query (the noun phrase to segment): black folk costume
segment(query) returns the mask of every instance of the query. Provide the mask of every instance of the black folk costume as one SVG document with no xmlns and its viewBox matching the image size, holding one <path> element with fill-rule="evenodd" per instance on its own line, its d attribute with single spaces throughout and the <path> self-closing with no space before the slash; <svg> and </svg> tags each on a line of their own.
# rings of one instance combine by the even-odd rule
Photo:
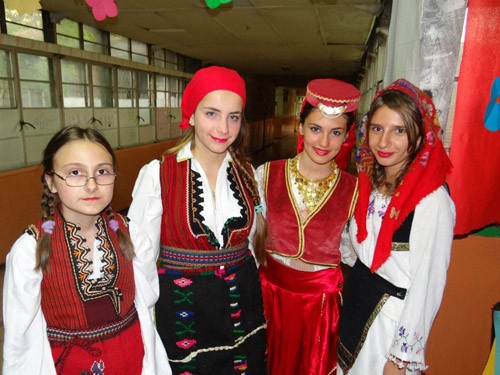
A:
<svg viewBox="0 0 500 375">
<path fill-rule="evenodd" d="M 141 225 L 149 236 L 161 249 L 159 253 L 159 297 L 156 307 L 157 328 L 166 348 L 172 369 L 174 374 L 265 374 L 265 323 L 259 277 L 254 258 L 249 248 L 255 217 L 254 203 L 228 153 L 219 169 L 216 191 L 212 193 L 208 184 L 208 180 L 200 164 L 194 159 L 189 143 L 177 153 L 168 155 L 145 166 L 141 171 L 134 193 L 134 200 L 137 204 L 129 214 L 132 220 L 144 218 Z"/>
</svg>

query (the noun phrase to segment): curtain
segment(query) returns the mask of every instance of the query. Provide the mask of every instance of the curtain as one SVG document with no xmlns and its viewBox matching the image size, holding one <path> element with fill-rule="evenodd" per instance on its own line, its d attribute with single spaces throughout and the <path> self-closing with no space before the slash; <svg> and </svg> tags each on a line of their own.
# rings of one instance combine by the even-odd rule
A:
<svg viewBox="0 0 500 375">
<path fill-rule="evenodd" d="M 462 62 L 460 68 L 450 154 L 454 167 L 449 179 L 451 194 L 457 209 L 457 223 L 455 227 L 455 234 L 465 234 L 500 221 L 500 201 L 498 191 L 500 172 L 500 132 L 489 131 L 484 124 L 485 111 L 490 101 L 492 87 L 495 78 L 500 76 L 500 7 L 499 0 L 470 0 L 468 6 L 468 14 Z"/>
</svg>

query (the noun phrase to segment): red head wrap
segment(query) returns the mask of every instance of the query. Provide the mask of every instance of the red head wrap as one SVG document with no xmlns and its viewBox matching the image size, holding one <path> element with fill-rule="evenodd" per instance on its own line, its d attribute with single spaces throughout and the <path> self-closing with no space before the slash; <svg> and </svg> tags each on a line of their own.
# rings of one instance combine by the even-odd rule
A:
<svg viewBox="0 0 500 375">
<path fill-rule="evenodd" d="M 371 271 L 375 272 L 389 257 L 391 253 L 393 234 L 421 200 L 445 183 L 446 178 L 452 167 L 450 160 L 439 137 L 440 128 L 435 107 L 431 98 L 418 88 L 404 79 L 399 79 L 377 93 L 373 102 L 386 91 L 393 90 L 407 95 L 416 103 L 421 113 L 424 127 L 424 145 L 415 156 L 401 182 L 395 189 L 385 215 L 378 235 Z M 371 172 L 375 158 L 369 147 L 368 140 L 366 136 L 368 118 L 365 115 L 359 130 L 360 143 L 357 151 L 356 160 L 358 167 L 359 194 L 354 216 L 358 227 L 357 240 L 359 244 L 367 238 L 366 219 L 370 194 L 373 188 L 371 182 Z"/>
<path fill-rule="evenodd" d="M 184 91 L 181 104 L 182 114 L 182 119 L 179 125 L 180 129 L 186 129 L 190 126 L 189 121 L 201 100 L 208 94 L 213 91 L 220 90 L 225 90 L 233 92 L 240 96 L 242 100 L 244 109 L 246 102 L 246 93 L 245 82 L 239 74 L 234 70 L 216 66 L 213 66 L 201 69 L 196 72 Z"/>
<path fill-rule="evenodd" d="M 319 109 L 324 116 L 328 118 L 334 118 L 340 116 L 344 113 L 355 112 L 357 108 L 361 94 L 357 88 L 346 82 L 334 79 L 317 79 L 309 82 L 307 86 L 305 99 L 302 104 L 301 113 L 305 106 L 306 102 Z M 335 158 L 339 168 L 346 170 L 348 166 L 348 161 L 355 143 L 354 131 L 352 127 L 347 135 L 347 137 L 339 153 Z M 303 150 L 303 137 L 299 133 L 297 149 L 297 154 Z"/>
</svg>

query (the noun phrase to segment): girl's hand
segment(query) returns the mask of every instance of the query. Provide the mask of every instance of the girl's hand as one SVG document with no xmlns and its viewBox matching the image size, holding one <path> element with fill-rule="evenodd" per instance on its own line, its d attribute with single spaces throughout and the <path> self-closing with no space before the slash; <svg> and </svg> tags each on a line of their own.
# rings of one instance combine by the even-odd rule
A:
<svg viewBox="0 0 500 375">
<path fill-rule="evenodd" d="M 405 375 L 406 371 L 405 367 L 401 368 L 400 368 L 394 363 L 390 361 L 387 361 L 384 367 L 383 374 L 384 375 Z"/>
</svg>

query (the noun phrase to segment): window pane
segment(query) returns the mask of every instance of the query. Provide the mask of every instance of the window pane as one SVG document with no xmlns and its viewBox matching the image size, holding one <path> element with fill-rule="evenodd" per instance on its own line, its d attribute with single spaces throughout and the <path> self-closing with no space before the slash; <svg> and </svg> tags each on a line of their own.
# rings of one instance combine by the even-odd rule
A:
<svg viewBox="0 0 500 375">
<path fill-rule="evenodd" d="M 36 82 L 24 81 L 20 81 L 21 91 L 21 95 L 22 103 L 23 107 L 40 108 L 46 108 L 53 107 L 53 100 L 52 96 L 53 90 L 52 91 L 50 83 Z"/>
<path fill-rule="evenodd" d="M 16 107 L 14 90 L 13 89 L 13 81 L 11 80 L 4 79 L 0 79 L 0 108 L 14 108 Z"/>
<path fill-rule="evenodd" d="M 0 77 L 5 77 L 10 78 L 13 76 L 12 69 L 10 54 L 11 53 L 5 52 L 7 51 L 0 50 Z"/>
<path fill-rule="evenodd" d="M 145 43 L 140 42 L 132 40 L 131 43 L 131 50 L 134 54 L 135 53 L 147 56 L 148 55 L 148 51 L 147 44 Z"/>
<path fill-rule="evenodd" d="M 31 15 L 25 14 L 19 14 L 16 10 L 6 9 L 5 12 L 5 16 L 7 23 L 7 33 L 11 35 L 32 39 L 43 41 L 43 30 L 42 32 L 43 25 L 41 11 L 37 10 Z"/>
<path fill-rule="evenodd" d="M 112 72 L 111 68 L 95 65 L 92 67 L 93 79 L 93 83 L 94 85 L 105 86 L 112 86 Z"/>
<path fill-rule="evenodd" d="M 61 60 L 62 79 L 63 83 L 71 83 L 88 84 L 88 77 L 87 64 L 81 62 L 70 60 Z"/>
<path fill-rule="evenodd" d="M 96 53 L 105 54 L 107 55 L 108 53 L 107 49 L 105 45 L 96 44 L 91 42 L 84 42 L 84 50 Z"/>
<path fill-rule="evenodd" d="M 49 81 L 50 74 L 49 73 L 49 61 L 47 57 L 33 55 L 23 54 L 18 54 L 19 71 L 21 79 L 28 79 L 42 81 Z"/>
<path fill-rule="evenodd" d="M 166 93 L 164 92 L 157 92 L 156 95 L 156 106 L 159 107 L 167 107 L 166 98 Z"/>
<path fill-rule="evenodd" d="M 78 22 L 73 21 L 68 19 L 64 19 L 57 23 L 56 26 L 56 30 L 58 34 L 68 36 L 75 38 L 79 38 L 79 33 Z"/>
<path fill-rule="evenodd" d="M 107 41 L 107 36 L 106 32 L 103 31 L 83 24 L 83 32 L 84 40 L 90 42 L 103 45 L 103 46 L 107 46 L 108 42 Z"/>
<path fill-rule="evenodd" d="M 95 65 L 92 68 L 92 83 L 94 87 L 93 91 L 94 99 L 94 107 L 114 107 L 113 90 L 112 68 Z"/>
<path fill-rule="evenodd" d="M 129 70 L 119 69 L 118 70 L 118 87 L 125 88 L 132 88 L 134 85 L 134 77 L 133 72 Z"/>
<path fill-rule="evenodd" d="M 94 107 L 101 107 L 99 108 L 105 107 L 110 108 L 114 107 L 113 94 L 112 88 L 108 87 L 94 87 L 93 94 L 94 92 Z"/>
<path fill-rule="evenodd" d="M 84 85 L 63 84 L 63 103 L 64 107 L 69 108 L 76 108 L 74 107 L 82 108 L 89 107 L 90 105 L 89 101 L 88 86 Z"/>
<path fill-rule="evenodd" d="M 118 106 L 121 108 L 131 108 L 135 107 L 134 92 L 135 91 L 131 89 L 127 89 L 122 88 L 118 89 Z"/>
<path fill-rule="evenodd" d="M 7 23 L 7 32 L 8 34 L 20 37 L 36 40 L 43 41 L 44 39 L 42 30 L 35 29 L 28 27 L 15 24 Z"/>
<path fill-rule="evenodd" d="M 133 61 L 141 63 L 148 64 L 149 62 L 148 56 L 144 55 L 137 54 L 133 53 L 132 56 L 132 61 Z"/>
<path fill-rule="evenodd" d="M 80 48 L 80 43 L 78 39 L 73 38 L 60 35 L 58 35 L 57 38 L 57 44 L 60 45 L 75 48 Z"/>
<path fill-rule="evenodd" d="M 129 39 L 115 34 L 110 34 L 110 39 L 111 47 L 127 51 L 129 51 Z"/>
<path fill-rule="evenodd" d="M 120 50 L 113 48 L 111 48 L 111 56 L 123 59 L 129 60 L 129 52 L 127 51 Z"/>
<path fill-rule="evenodd" d="M 156 78 L 156 87 L 157 91 L 166 91 L 167 86 L 166 83 L 167 77 L 161 75 L 157 75 Z"/>
</svg>

